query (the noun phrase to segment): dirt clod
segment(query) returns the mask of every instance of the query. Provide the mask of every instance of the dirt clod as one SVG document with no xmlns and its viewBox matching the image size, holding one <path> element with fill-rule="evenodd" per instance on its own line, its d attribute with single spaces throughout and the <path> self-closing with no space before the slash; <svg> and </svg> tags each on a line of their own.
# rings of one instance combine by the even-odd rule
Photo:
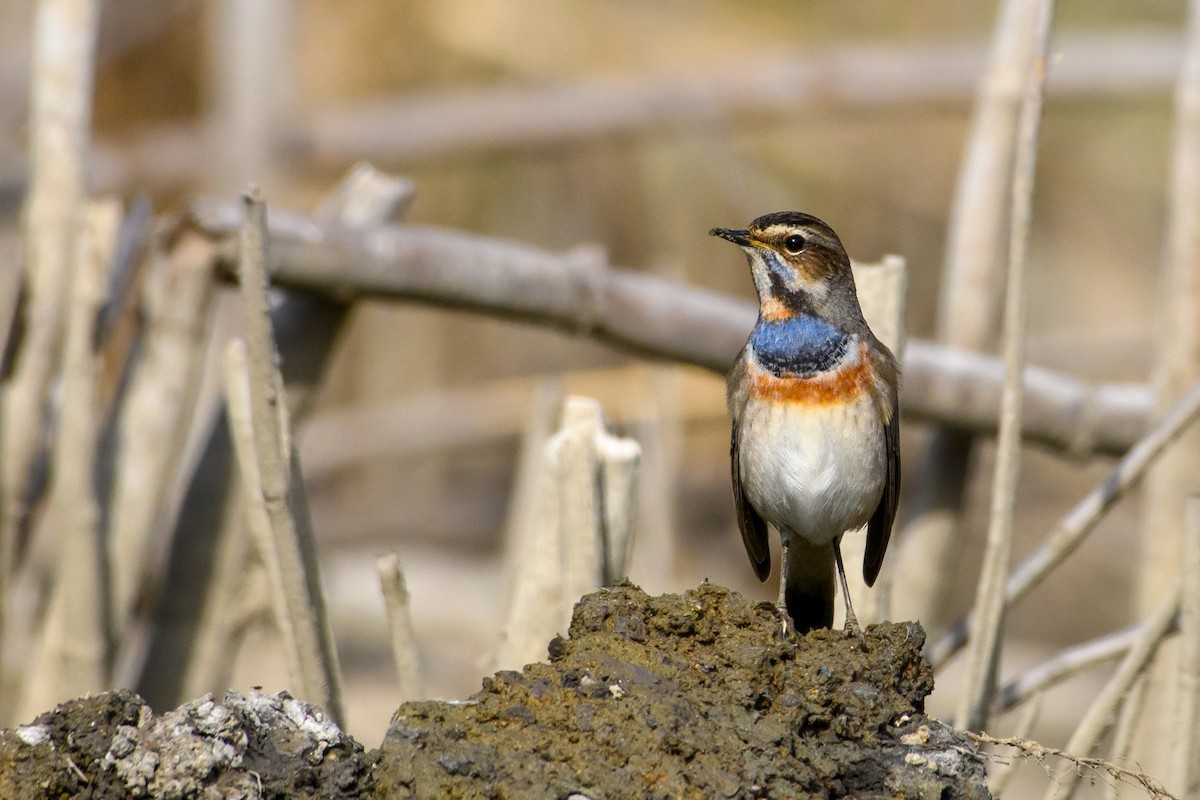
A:
<svg viewBox="0 0 1200 800">
<path fill-rule="evenodd" d="M 141 698 L 126 690 L 69 701 L 16 729 L 0 731 L 0 797 L 22 800 L 53 797 L 190 799 L 247 798 L 361 798 L 369 785 L 371 758 L 315 708 L 284 693 L 272 695 L 227 693 L 221 702 L 207 696 L 156 718 Z"/>
</svg>

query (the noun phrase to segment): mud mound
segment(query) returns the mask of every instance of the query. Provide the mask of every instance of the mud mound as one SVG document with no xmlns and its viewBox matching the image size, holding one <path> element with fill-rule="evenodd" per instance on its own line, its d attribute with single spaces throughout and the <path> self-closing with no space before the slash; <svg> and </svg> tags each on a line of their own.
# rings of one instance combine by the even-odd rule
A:
<svg viewBox="0 0 1200 800">
<path fill-rule="evenodd" d="M 983 769 L 966 739 L 922 714 L 924 697 L 934 688 L 931 669 L 919 654 L 925 635 L 917 624 L 872 626 L 863 643 L 840 632 L 816 631 L 801 639 L 782 641 L 772 605 L 752 602 L 709 583 L 685 594 L 651 597 L 628 583 L 587 596 L 576 609 L 569 638 L 552 641 L 549 662 L 495 675 L 467 703 L 409 702 L 397 710 L 380 752 L 376 789 L 379 797 L 785 798 L 803 797 L 986 798 Z"/>
</svg>

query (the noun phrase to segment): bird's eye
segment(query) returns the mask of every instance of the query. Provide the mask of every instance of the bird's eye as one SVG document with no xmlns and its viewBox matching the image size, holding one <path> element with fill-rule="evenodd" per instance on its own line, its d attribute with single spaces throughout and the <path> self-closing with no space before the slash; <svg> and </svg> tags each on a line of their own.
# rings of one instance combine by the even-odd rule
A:
<svg viewBox="0 0 1200 800">
<path fill-rule="evenodd" d="M 792 254 L 797 254 L 804 248 L 806 241 L 804 237 L 798 234 L 794 234 L 787 237 L 784 241 L 784 246 L 787 251 Z"/>
</svg>

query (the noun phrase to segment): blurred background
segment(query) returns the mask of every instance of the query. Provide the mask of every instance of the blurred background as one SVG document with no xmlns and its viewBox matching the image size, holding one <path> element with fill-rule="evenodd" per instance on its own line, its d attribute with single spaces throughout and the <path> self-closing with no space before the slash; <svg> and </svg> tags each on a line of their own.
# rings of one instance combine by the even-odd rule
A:
<svg viewBox="0 0 1200 800">
<path fill-rule="evenodd" d="M 998 13 L 997 3 L 839 1 L 738 3 L 730 1 L 380 0 L 241 3 L 193 0 L 124 0 L 102 3 L 90 176 L 92 194 L 147 195 L 161 214 L 199 195 L 233 199 L 250 180 L 258 183 L 272 208 L 307 212 L 359 160 L 415 181 L 417 195 L 407 220 L 563 251 L 589 244 L 602 248 L 611 263 L 749 299 L 753 289 L 741 254 L 705 235 L 712 226 L 740 227 L 759 214 L 782 209 L 806 210 L 831 223 L 858 261 L 899 253 L 908 261 L 908 337 L 934 338 L 947 223 L 976 93 Z M 409 583 L 421 671 L 430 697 L 463 698 L 477 689 L 499 637 L 508 595 L 502 556 L 515 464 L 539 392 L 582 393 L 599 399 L 615 430 L 642 443 L 643 469 L 631 579 L 651 593 L 683 591 L 706 578 L 762 599 L 774 598 L 775 579 L 757 584 L 737 534 L 728 482 L 728 428 L 721 376 L 695 368 L 647 362 L 579 337 L 482 316 L 398 303 L 359 303 L 309 417 L 297 432 L 346 682 L 349 731 L 365 743 L 378 742 L 399 699 L 374 564 L 379 553 L 396 550 Z M 1182 58 L 1183 1 L 1060 1 L 1037 173 L 1031 253 L 1029 361 L 1095 381 L 1148 383 L 1154 353 L 1175 78 Z M 1003 673 L 1136 620 L 1133 586 L 1138 505 L 1122 502 L 1078 555 L 1010 615 Z M 0 266 L 12 286 L 19 264 L 34 2 L 0 4 Z M 1108 458 L 1077 459 L 1031 446 L 1023 455 L 1016 520 L 1018 560 L 1113 464 Z M 986 443 L 973 454 L 948 600 L 920 621 L 936 636 L 972 603 L 987 517 L 991 455 Z M 1103 671 L 1086 673 L 1051 694 L 1034 737 L 1062 744 L 1078 708 L 1105 679 Z M 237 664 L 235 688 L 283 688 L 285 666 L 266 629 Z M 900 519 L 916 485 L 929 430 L 913 420 L 902 429 L 907 481 Z M 948 671 L 931 703 L 935 715 L 954 708 L 955 671 Z M 768 87 L 801 74 L 812 86 L 777 103 Z M 719 85 L 719 101 L 698 109 L 685 90 L 690 85 Z"/>
</svg>

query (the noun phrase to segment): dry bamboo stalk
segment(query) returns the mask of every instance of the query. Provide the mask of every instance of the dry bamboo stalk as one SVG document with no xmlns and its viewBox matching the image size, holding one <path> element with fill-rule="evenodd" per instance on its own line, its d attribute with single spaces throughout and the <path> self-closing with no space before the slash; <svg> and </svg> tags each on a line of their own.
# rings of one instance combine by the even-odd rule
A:
<svg viewBox="0 0 1200 800">
<path fill-rule="evenodd" d="M 341 703 L 339 669 L 330 631 L 322 594 L 316 602 L 310 598 L 320 590 L 319 577 L 307 574 L 307 561 L 298 542 L 300 525 L 290 517 L 289 506 L 296 501 L 280 496 L 270 497 L 263 481 L 263 474 L 280 469 L 281 456 L 275 456 L 276 467 L 266 463 L 270 457 L 259 454 L 255 427 L 264 423 L 264 417 L 256 413 L 252 388 L 247 377 L 251 369 L 251 363 L 242 340 L 230 341 L 225 360 L 225 387 L 231 432 L 238 458 L 246 524 L 267 572 L 275 623 L 284 645 L 291 685 L 298 696 L 322 706 L 340 726 L 345 720 Z"/>
<path fill-rule="evenodd" d="M 601 496 L 603 500 L 602 516 L 604 552 L 600 585 L 608 585 L 628 577 L 632 548 L 642 450 L 635 440 L 610 435 L 602 431 L 596 442 L 600 472 Z"/>
<path fill-rule="evenodd" d="M 1030 57 L 1036 0 L 1007 0 L 1001 7 L 986 71 L 977 97 L 951 209 L 937 319 L 937 341 L 969 351 L 990 352 L 995 344 L 1003 282 L 1000 270 L 1013 158 L 1016 145 L 1022 82 Z M 959 551 L 961 512 L 972 464 L 973 438 L 960 430 L 938 427 L 925 451 L 921 479 L 916 485 L 912 516 L 901 538 L 897 562 L 907 588 L 901 607 L 904 619 L 933 619 L 945 606 L 949 584 L 945 579 Z"/>
<path fill-rule="evenodd" d="M 1184 797 L 1195 796 L 1200 789 L 1200 680 L 1200 494 L 1188 497 L 1182 556 L 1180 568 L 1182 578 L 1179 657 L 1175 666 L 1176 670 L 1178 718 L 1174 727 L 1173 777 L 1171 784 Z"/>
<path fill-rule="evenodd" d="M 897 359 L 903 359 L 905 340 L 904 326 L 906 306 L 907 273 L 904 258 L 890 254 L 877 264 L 855 263 L 854 270 L 857 292 L 864 315 L 872 330 L 881 341 L 890 348 Z M 865 528 L 844 539 L 842 545 L 844 560 L 852 567 L 848 570 L 847 579 L 860 622 L 864 625 L 889 618 L 891 605 L 891 576 L 893 570 L 886 561 L 882 572 L 874 588 L 867 587 L 858 565 L 863 564 L 866 542 Z"/>
<path fill-rule="evenodd" d="M 29 686 L 21 697 L 18 718 L 27 719 L 61 701 L 105 688 L 109 665 L 105 559 L 99 531 L 99 504 L 95 492 L 96 449 L 100 424 L 96 413 L 98 365 L 93 343 L 93 331 L 102 302 L 121 213 L 120 204 L 113 199 L 89 205 L 77 246 L 75 278 L 67 314 L 63 357 L 62 392 L 64 400 L 59 421 L 59 432 L 53 446 L 54 469 L 47 523 L 59 528 L 59 558 L 43 638 L 29 667 Z"/>
<path fill-rule="evenodd" d="M 97 321 L 94 340 L 107 368 L 101 396 L 104 401 L 101 407 L 106 410 L 111 409 L 118 394 L 119 373 L 128 358 L 132 337 L 127 331 L 134 329 L 146 271 L 143 267 L 157 220 L 150 200 L 145 194 L 139 194 L 130 201 L 125 210 L 113 254 L 113 264 L 104 302 Z"/>
<path fill-rule="evenodd" d="M 678 527 L 679 477 L 685 426 L 695 417 L 697 408 L 707 408 L 709 416 L 716 411 L 723 422 L 727 418 L 719 386 L 711 376 L 702 376 L 672 365 L 656 365 L 648 368 L 645 378 L 645 396 L 639 399 L 636 393 L 623 390 L 620 399 L 634 401 L 623 409 L 617 399 L 598 391 L 580 390 L 597 398 L 627 425 L 644 450 L 640 473 L 640 490 L 643 500 L 638 503 L 636 525 L 639 532 L 635 559 L 630 555 L 636 583 L 652 594 L 671 590 L 675 577 L 678 547 Z M 622 381 L 619 385 L 627 388 L 630 383 Z"/>
<path fill-rule="evenodd" d="M 557 498 L 547 446 L 553 433 L 560 406 L 561 391 L 558 382 L 541 384 L 529 413 L 506 528 L 506 568 L 509 578 L 509 608 L 501 641 L 492 662 L 493 669 L 506 668 L 542 659 L 548 639 L 560 623 L 559 606 L 562 595 L 562 580 Z"/>
<path fill-rule="evenodd" d="M 386 607 L 401 699 L 406 701 L 423 699 L 424 691 L 419 668 L 408 592 L 397 554 L 392 552 L 378 558 L 377 566 Z"/>
<path fill-rule="evenodd" d="M 1120 497 L 1136 484 L 1154 462 L 1200 415 L 1200 381 L 1197 381 L 1179 401 L 1158 420 L 1150 431 L 1130 449 L 1105 479 L 1101 482 L 1072 509 L 1044 539 L 1044 544 L 1026 558 L 1012 573 L 1006 587 L 1007 603 L 1011 605 L 1019 601 L 1077 548 Z M 958 621 L 944 637 L 926 649 L 926 655 L 936 668 L 940 667 L 968 641 L 969 616 Z"/>
<path fill-rule="evenodd" d="M 567 397 L 564 402 L 560 430 L 550 442 L 548 449 L 557 484 L 563 597 L 560 607 L 567 612 L 581 596 L 596 589 L 603 583 L 604 565 L 603 521 L 604 505 L 599 479 L 601 464 L 596 443 L 604 427 L 600 405 L 589 398 Z"/>
<path fill-rule="evenodd" d="M 311 693 L 302 664 L 301 646 L 293 629 L 293 618 L 288 609 L 288 590 L 280 561 L 272 552 L 276 547 L 271 517 L 267 509 L 255 436 L 253 400 L 247 376 L 249 361 L 244 342 L 238 338 L 228 342 L 223 363 L 225 397 L 230 423 L 230 431 L 238 461 L 243 515 L 246 528 L 266 569 L 271 589 L 271 601 L 276 625 L 280 632 L 288 663 L 289 682 L 314 703 L 322 692 Z"/>
<path fill-rule="evenodd" d="M 1150 616 L 1142 627 L 1142 633 L 1111 678 L 1089 707 L 1082 720 L 1072 735 L 1065 749 L 1069 753 L 1079 757 L 1089 757 L 1113 723 L 1121 704 L 1126 702 L 1133 684 L 1144 674 L 1179 610 L 1180 598 L 1180 585 L 1177 580 L 1171 593 L 1160 607 Z M 1058 800 L 1073 796 L 1081 774 L 1073 764 L 1061 770 L 1044 796 L 1045 800 Z"/>
<path fill-rule="evenodd" d="M 532 523 L 537 511 L 540 482 L 543 471 L 545 446 L 554 432 L 562 402 L 561 382 L 555 378 L 540 378 L 530 394 L 523 392 L 522 397 L 526 399 L 524 426 L 515 472 L 514 484 L 505 524 L 505 549 L 510 582 L 518 571 L 527 549 L 520 538 L 532 529 Z M 460 408 L 452 400 L 450 404 L 437 403 L 443 408 Z M 415 426 L 420 428 L 423 415 L 417 414 Z M 452 412 L 453 416 L 474 417 L 470 413 L 462 415 Z M 505 391 L 496 393 L 503 398 Z M 397 418 L 412 419 L 406 415 Z M 483 394 L 491 394 L 486 388 Z M 501 405 L 507 404 L 502 398 Z"/>
<path fill-rule="evenodd" d="M 234 398 L 240 393 L 239 380 L 248 381 L 250 422 L 254 449 L 248 453 L 244 437 L 234 437 L 243 476 L 250 524 L 259 525 L 262 514 L 269 521 L 269 546 L 262 555 L 273 578 L 278 620 L 299 678 L 298 688 L 308 700 L 322 705 L 339 724 L 345 719 L 341 702 L 339 668 L 316 556 L 310 518 L 290 437 L 289 423 L 270 320 L 267 290 L 266 210 L 263 201 L 253 194 L 245 197 L 247 219 L 243 234 L 243 256 L 241 262 L 246 364 L 241 379 L 237 374 L 238 347 L 234 346 L 227 352 L 226 384 Z M 257 464 L 257 487 L 252 472 L 251 461 Z"/>
<path fill-rule="evenodd" d="M 463 308 L 581 333 L 646 356 L 698 365 L 724 374 L 751 329 L 757 312 L 754 304 L 711 293 L 681 282 L 582 262 L 579 258 L 498 240 L 411 225 L 351 229 L 293 213 L 272 212 L 271 239 L 275 284 L 343 301 L 366 297 L 423 302 L 445 307 Z M 1028 440 L 1081 457 L 1096 453 L 1122 454 L 1147 429 L 1152 401 L 1145 387 L 1126 384 L 1092 384 L 1034 366 L 1025 370 L 1026 398 L 1023 431 Z M 999 359 L 912 340 L 905 345 L 901 407 L 907 418 L 947 423 L 985 435 L 995 430 L 1004 373 Z M 197 225 L 221 239 L 236 231 L 238 209 L 224 202 L 196 201 L 191 209 Z"/>
<path fill-rule="evenodd" d="M 1001 411 L 991 515 L 979 587 L 974 605 L 967 683 L 959 706 L 958 719 L 962 727 L 973 730 L 982 729 L 988 719 L 995 690 L 1006 606 L 1005 577 L 1009 567 L 1016 488 L 1019 472 L 1023 394 L 1022 377 L 1025 354 L 1026 312 L 1026 282 L 1034 180 L 1045 73 L 1054 5 L 1053 0 L 1038 0 L 1034 24 L 1030 30 L 1030 56 L 1023 82 L 1019 132 L 1013 166 L 1011 226 L 1004 306 L 1003 345 L 1006 375 Z"/>
<path fill-rule="evenodd" d="M 159 564 L 166 520 L 177 499 L 177 471 L 191 421 L 205 355 L 204 345 L 213 294 L 214 254 L 210 242 L 185 228 L 178 235 L 169 255 L 155 254 L 144 292 L 145 328 L 142 351 L 116 422 L 117 452 L 107 535 L 111 570 L 114 634 L 119 641 L 130 622 L 138 595 L 153 565 Z"/>
<path fill-rule="evenodd" d="M 41 449 L 47 393 L 58 364 L 64 317 L 73 283 L 73 260 L 83 212 L 89 141 L 94 57 L 98 16 L 96 0 L 41 0 L 37 9 L 31 91 L 31 182 L 24 221 L 25 263 L 24 342 L 15 360 L 14 372 L 3 393 L 0 426 L 0 584 L 6 585 L 15 567 L 17 539 L 28 522 L 32 469 Z M 4 592 L 0 591 L 0 621 L 2 625 Z"/>
<path fill-rule="evenodd" d="M 534 478 L 524 477 L 520 486 L 525 507 L 511 522 L 525 528 L 511 530 L 513 583 L 512 598 L 503 638 L 494 662 L 499 669 L 544 658 L 546 642 L 569 622 L 571 610 L 581 595 L 596 590 L 612 577 L 624 577 L 628 565 L 641 451 L 635 441 L 611 436 L 606 431 L 598 402 L 578 396 L 564 399 L 559 431 L 544 440 L 540 450 L 540 468 Z M 542 428 L 535 417 L 531 430 Z M 526 444 L 531 446 L 542 440 L 540 436 Z"/>
<path fill-rule="evenodd" d="M 570 396 L 564 400 L 561 428 L 548 444 L 547 452 L 557 483 L 557 500 L 562 576 L 562 622 L 569 621 L 570 610 L 582 595 L 594 591 L 609 582 L 626 576 L 636 501 L 636 489 L 641 450 L 636 441 L 611 436 L 607 431 L 599 403 L 589 398 Z"/>
<path fill-rule="evenodd" d="M 1176 84 L 1173 152 L 1170 167 L 1165 258 L 1160 285 L 1161 297 L 1157 353 L 1153 379 L 1160 407 L 1170 403 L 1200 377 L 1200 1 L 1189 2 L 1183 65 Z M 1178 570 L 1182 551 L 1185 499 L 1200 490 L 1200 430 L 1194 429 L 1183 435 L 1183 444 L 1162 457 L 1147 476 L 1137 590 L 1137 609 L 1144 614 L 1157 605 Z M 1133 755 L 1152 773 L 1167 774 L 1171 771 L 1170 756 L 1154 744 L 1173 736 L 1179 700 L 1174 695 L 1177 668 L 1196 669 L 1196 665 L 1176 665 L 1179 654 L 1173 643 L 1166 646 L 1147 678 L 1145 705 Z"/>
</svg>

